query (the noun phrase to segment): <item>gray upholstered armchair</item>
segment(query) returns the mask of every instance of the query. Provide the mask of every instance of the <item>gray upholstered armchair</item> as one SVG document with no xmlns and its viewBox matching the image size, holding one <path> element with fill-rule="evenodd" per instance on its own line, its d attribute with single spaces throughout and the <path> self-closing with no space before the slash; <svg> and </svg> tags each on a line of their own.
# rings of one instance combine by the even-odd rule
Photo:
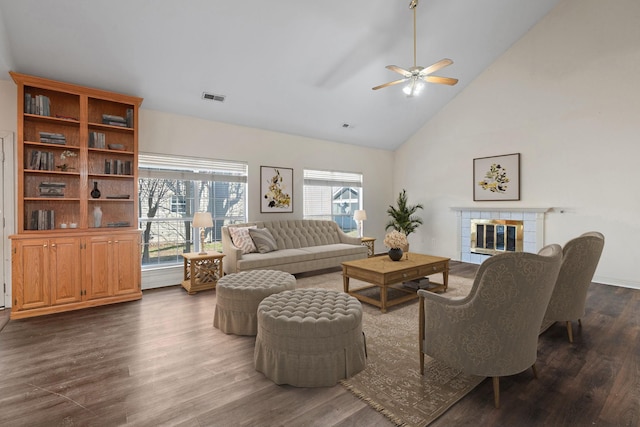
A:
<svg viewBox="0 0 640 427">
<path fill-rule="evenodd" d="M 580 318 L 584 315 L 588 288 L 592 280 L 604 246 L 604 235 L 598 232 L 588 232 L 567 242 L 563 249 L 563 261 L 550 302 L 544 318 L 549 321 L 565 321 L 568 335 L 569 342 L 573 342 L 572 321 L 576 319 L 581 326 Z"/>
<path fill-rule="evenodd" d="M 538 338 L 544 314 L 549 302 L 562 260 L 562 248 L 556 244 L 544 247 L 538 254 L 520 252 L 499 254 L 487 259 L 480 267 L 476 275 L 469 296 L 459 299 L 452 299 L 420 289 L 419 328 L 420 366 L 424 375 L 424 354 L 428 355 L 468 374 L 493 377 L 494 398 L 495 406 L 499 408 L 499 377 L 519 373 L 531 367 L 535 372 Z"/>
</svg>

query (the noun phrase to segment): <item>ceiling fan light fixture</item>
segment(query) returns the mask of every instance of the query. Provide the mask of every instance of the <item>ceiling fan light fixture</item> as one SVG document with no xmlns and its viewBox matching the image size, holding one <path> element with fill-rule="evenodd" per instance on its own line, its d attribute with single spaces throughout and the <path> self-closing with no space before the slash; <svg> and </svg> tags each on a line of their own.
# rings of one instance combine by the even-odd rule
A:
<svg viewBox="0 0 640 427">
<path fill-rule="evenodd" d="M 403 92 L 409 97 L 417 96 L 421 93 L 425 86 L 425 82 L 420 79 L 416 77 L 412 77 L 404 87 Z"/>
</svg>

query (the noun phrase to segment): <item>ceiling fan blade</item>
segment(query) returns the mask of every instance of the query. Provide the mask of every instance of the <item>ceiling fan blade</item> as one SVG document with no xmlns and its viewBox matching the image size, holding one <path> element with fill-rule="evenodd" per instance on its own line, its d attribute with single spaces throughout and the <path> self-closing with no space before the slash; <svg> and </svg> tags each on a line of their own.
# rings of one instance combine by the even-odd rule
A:
<svg viewBox="0 0 640 427">
<path fill-rule="evenodd" d="M 402 79 L 386 83 L 372 88 L 372 90 L 376 90 L 390 86 L 402 83 L 408 80 L 405 78 L 403 79 Z"/>
<path fill-rule="evenodd" d="M 454 85 L 458 82 L 458 79 L 446 77 L 434 76 L 423 76 L 425 77 L 421 77 L 426 81 L 432 83 L 444 84 L 453 86 Z"/>
<path fill-rule="evenodd" d="M 425 68 L 420 71 L 420 76 L 422 77 L 432 73 L 441 69 L 449 65 L 453 64 L 453 60 L 445 58 Z"/>
<path fill-rule="evenodd" d="M 389 65 L 385 67 L 390 70 L 400 74 L 404 76 L 405 77 L 410 77 L 412 73 L 409 71 L 397 66 L 393 65 Z"/>
</svg>

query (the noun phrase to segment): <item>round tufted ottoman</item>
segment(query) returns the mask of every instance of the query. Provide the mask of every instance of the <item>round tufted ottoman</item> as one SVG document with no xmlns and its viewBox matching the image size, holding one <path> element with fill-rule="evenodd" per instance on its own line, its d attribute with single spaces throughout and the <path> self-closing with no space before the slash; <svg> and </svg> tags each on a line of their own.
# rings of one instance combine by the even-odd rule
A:
<svg viewBox="0 0 640 427">
<path fill-rule="evenodd" d="M 259 304 L 265 297 L 282 291 L 295 289 L 296 283 L 295 277 L 289 273 L 272 270 L 253 270 L 226 275 L 219 279 L 216 286 L 216 306 L 214 316 L 213 325 L 224 333 L 240 335 L 256 335 L 257 329 L 257 309 Z"/>
<path fill-rule="evenodd" d="M 258 306 L 258 329 L 254 353 L 255 368 L 277 384 L 288 384 L 301 387 L 333 386 L 341 379 L 349 378 L 363 369 L 366 363 L 364 338 L 362 332 L 362 308 L 359 301 L 346 293 L 321 289 L 298 289 L 291 291 L 286 291 L 266 297 Z"/>
</svg>

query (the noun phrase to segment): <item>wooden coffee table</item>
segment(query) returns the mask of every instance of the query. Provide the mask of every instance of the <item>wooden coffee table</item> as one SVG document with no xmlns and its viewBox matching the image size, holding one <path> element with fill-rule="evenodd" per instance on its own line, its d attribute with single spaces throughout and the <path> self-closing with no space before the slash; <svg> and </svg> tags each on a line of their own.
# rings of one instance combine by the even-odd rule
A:
<svg viewBox="0 0 640 427">
<path fill-rule="evenodd" d="M 389 307 L 419 298 L 416 291 L 402 286 L 402 282 L 413 280 L 437 273 L 442 273 L 444 282 L 437 287 L 428 289 L 432 291 L 446 291 L 448 283 L 449 258 L 420 254 L 411 252 L 400 261 L 393 261 L 386 255 L 345 262 L 342 262 L 344 291 L 362 301 L 379 307 L 384 314 Z M 356 279 L 373 284 L 372 285 L 350 290 L 349 285 L 349 278 Z M 375 287 L 380 287 L 380 300 L 375 299 L 363 294 L 361 291 Z M 389 300 L 387 295 L 390 287 L 403 293 L 403 295 Z"/>
</svg>

